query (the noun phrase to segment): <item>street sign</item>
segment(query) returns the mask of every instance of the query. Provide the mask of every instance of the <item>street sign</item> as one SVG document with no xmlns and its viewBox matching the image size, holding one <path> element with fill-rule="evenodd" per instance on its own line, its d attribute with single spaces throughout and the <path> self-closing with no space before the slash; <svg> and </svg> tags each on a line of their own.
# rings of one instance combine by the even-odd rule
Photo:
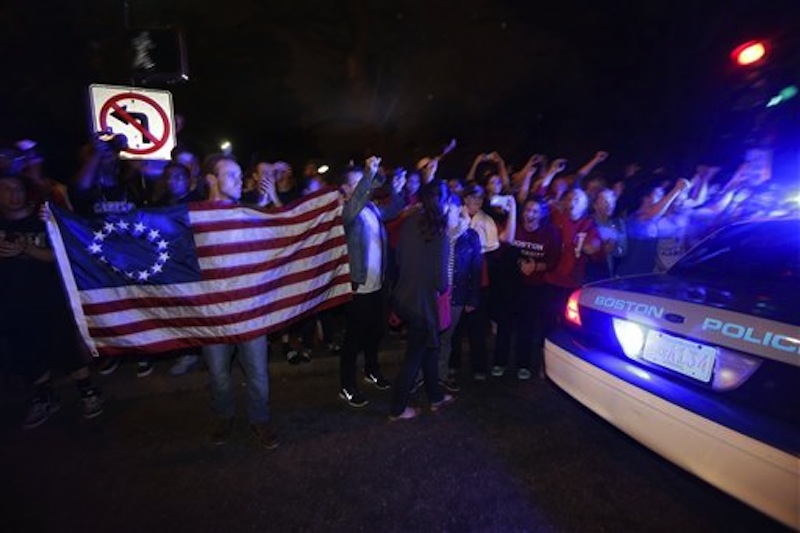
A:
<svg viewBox="0 0 800 533">
<path fill-rule="evenodd" d="M 93 84 L 89 86 L 93 132 L 108 132 L 125 135 L 128 141 L 128 148 L 120 153 L 120 157 L 128 159 L 144 159 L 169 160 L 171 151 L 175 145 L 175 132 L 171 92 L 167 91 Z"/>
</svg>

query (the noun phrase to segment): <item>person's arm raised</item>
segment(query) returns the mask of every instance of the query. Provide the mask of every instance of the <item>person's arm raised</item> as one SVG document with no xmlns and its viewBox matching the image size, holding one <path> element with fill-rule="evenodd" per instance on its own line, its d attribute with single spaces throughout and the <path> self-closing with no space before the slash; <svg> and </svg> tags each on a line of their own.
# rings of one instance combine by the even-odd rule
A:
<svg viewBox="0 0 800 533">
<path fill-rule="evenodd" d="M 498 236 L 499 241 L 509 244 L 512 242 L 516 233 L 517 219 L 517 206 L 513 196 L 505 196 L 507 203 L 504 208 L 508 213 L 508 218 L 505 226 L 502 232 Z"/>
<path fill-rule="evenodd" d="M 577 174 L 580 180 L 584 178 L 584 177 L 588 176 L 591 171 L 600 163 L 604 161 L 608 158 L 608 152 L 602 151 L 597 151 L 593 158 L 588 161 L 585 165 L 578 170 Z"/>
<path fill-rule="evenodd" d="M 475 158 L 465 178 L 465 182 L 468 184 L 475 182 L 475 176 L 477 169 L 478 165 L 485 160 L 486 154 L 480 152 Z"/>
</svg>

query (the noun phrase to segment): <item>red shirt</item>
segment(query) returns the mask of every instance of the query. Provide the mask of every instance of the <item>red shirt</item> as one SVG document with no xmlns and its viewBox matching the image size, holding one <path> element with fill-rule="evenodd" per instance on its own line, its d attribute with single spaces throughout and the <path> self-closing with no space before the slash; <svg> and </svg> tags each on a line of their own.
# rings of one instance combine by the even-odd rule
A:
<svg viewBox="0 0 800 533">
<path fill-rule="evenodd" d="M 518 224 L 512 245 L 518 252 L 518 260 L 532 259 L 537 263 L 544 262 L 547 266 L 544 271 L 537 271 L 527 275 L 522 274 L 522 282 L 526 285 L 540 285 L 545 283 L 545 274 L 551 271 L 558 265 L 562 247 L 560 230 L 551 224 L 541 226 L 534 231 L 529 231 L 525 229 L 523 224 Z M 519 269 L 518 264 L 514 267 Z"/>
<path fill-rule="evenodd" d="M 566 214 L 553 210 L 551 216 L 554 224 L 560 231 L 562 243 L 561 253 L 558 264 L 554 270 L 546 273 L 545 280 L 550 284 L 566 288 L 578 288 L 583 284 L 585 277 L 587 264 L 590 256 L 586 255 L 582 250 L 583 245 L 588 243 L 599 248 L 601 242 L 598 231 L 593 219 L 587 216 L 574 221 Z"/>
</svg>

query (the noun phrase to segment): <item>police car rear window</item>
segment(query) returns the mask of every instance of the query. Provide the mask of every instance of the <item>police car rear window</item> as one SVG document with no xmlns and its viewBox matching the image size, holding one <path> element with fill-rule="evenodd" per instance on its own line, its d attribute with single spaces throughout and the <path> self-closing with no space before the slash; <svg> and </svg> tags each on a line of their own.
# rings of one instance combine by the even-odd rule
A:
<svg viewBox="0 0 800 533">
<path fill-rule="evenodd" d="M 800 282 L 800 219 L 753 222 L 733 225 L 721 230 L 692 249 L 677 263 L 670 270 L 670 274 L 689 275 L 739 277 L 746 277 L 763 281 L 793 281 Z"/>
</svg>

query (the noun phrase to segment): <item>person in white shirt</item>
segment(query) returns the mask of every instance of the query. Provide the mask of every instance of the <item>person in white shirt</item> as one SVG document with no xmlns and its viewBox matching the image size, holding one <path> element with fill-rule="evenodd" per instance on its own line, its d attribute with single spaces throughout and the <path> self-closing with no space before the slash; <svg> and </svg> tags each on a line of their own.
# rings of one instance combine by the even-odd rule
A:
<svg viewBox="0 0 800 533">
<path fill-rule="evenodd" d="M 452 342 L 451 367 L 457 369 L 460 365 L 461 356 L 460 352 L 461 338 L 466 330 L 468 336 L 471 368 L 475 380 L 482 381 L 486 379 L 488 364 L 487 334 L 489 333 L 489 320 L 486 306 L 489 287 L 488 269 L 486 261 L 486 254 L 493 252 L 500 247 L 497 226 L 491 217 L 482 210 L 485 194 L 485 190 L 479 184 L 470 184 L 464 192 L 464 203 L 470 219 L 470 226 L 478 235 L 480 242 L 483 259 L 481 279 L 481 293 L 478 304 L 470 313 L 465 310 Z"/>
</svg>

